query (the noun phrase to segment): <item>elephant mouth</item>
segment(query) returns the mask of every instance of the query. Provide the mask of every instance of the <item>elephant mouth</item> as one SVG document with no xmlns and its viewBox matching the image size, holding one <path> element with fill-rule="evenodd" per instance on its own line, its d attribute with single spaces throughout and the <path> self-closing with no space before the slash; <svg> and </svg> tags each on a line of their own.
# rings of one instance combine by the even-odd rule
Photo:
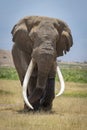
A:
<svg viewBox="0 0 87 130">
<path fill-rule="evenodd" d="M 27 89 L 28 83 L 30 79 L 32 73 L 35 65 L 35 62 L 33 58 L 32 58 L 27 70 L 25 76 L 23 83 L 23 98 L 26 104 L 29 108 L 34 109 L 34 108 L 30 102 L 29 101 L 27 97 Z M 57 97 L 61 95 L 64 91 L 65 87 L 64 80 L 61 72 L 59 66 L 57 66 L 57 74 L 58 74 L 61 87 L 61 88 L 58 94 L 56 95 Z"/>
</svg>

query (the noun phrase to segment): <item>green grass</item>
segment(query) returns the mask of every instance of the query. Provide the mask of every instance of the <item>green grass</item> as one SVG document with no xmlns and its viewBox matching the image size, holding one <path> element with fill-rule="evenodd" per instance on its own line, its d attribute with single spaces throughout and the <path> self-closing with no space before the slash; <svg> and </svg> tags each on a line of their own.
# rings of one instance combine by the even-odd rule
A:
<svg viewBox="0 0 87 130">
<path fill-rule="evenodd" d="M 61 71 L 65 81 L 68 82 L 72 82 L 83 83 L 87 83 L 87 64 L 83 63 L 71 63 L 73 64 L 69 63 L 59 63 L 59 65 L 61 69 Z"/>
<path fill-rule="evenodd" d="M 87 83 L 87 70 L 81 69 L 82 70 L 78 69 L 68 69 L 64 68 L 62 69 L 61 70 L 62 74 L 64 79 L 64 81 L 69 82 L 74 82 Z M 56 80 L 58 80 L 58 78 L 56 75 Z"/>
<path fill-rule="evenodd" d="M 64 97 L 72 97 L 83 98 L 87 98 L 87 92 L 67 92 L 69 93 L 65 92 L 67 93 L 63 94 Z"/>
<path fill-rule="evenodd" d="M 7 79 L 18 80 L 18 75 L 15 68 L 9 68 L 4 67 L 0 68 L 0 79 Z"/>
<path fill-rule="evenodd" d="M 87 83 L 87 64 L 66 64 L 62 63 L 64 64 L 59 64 L 59 65 L 61 69 L 61 71 L 63 75 L 65 81 L 68 82 L 76 82 L 83 83 Z M 18 76 L 17 72 L 16 72 L 15 68 L 8 68 L 2 67 L 4 68 L 0 68 L 0 79 L 5 79 L 18 80 L 19 79 Z M 58 79 L 56 75 L 56 80 L 58 80 Z"/>
<path fill-rule="evenodd" d="M 64 80 L 70 82 L 74 82 L 87 83 L 87 70 L 81 69 L 74 69 L 70 68 L 72 69 L 63 69 L 61 70 L 64 77 Z"/>
</svg>

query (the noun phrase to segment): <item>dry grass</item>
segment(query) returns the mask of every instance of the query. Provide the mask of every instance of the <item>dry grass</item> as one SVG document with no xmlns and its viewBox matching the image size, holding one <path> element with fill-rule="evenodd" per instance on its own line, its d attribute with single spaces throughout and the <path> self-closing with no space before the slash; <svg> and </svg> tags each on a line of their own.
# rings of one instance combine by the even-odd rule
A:
<svg viewBox="0 0 87 130">
<path fill-rule="evenodd" d="M 23 106 L 23 101 L 21 91 L 20 82 L 18 81 L 4 80 L 0 80 L 0 130 L 41 130 L 86 130 L 87 128 L 87 84 L 71 83 L 66 83 L 66 89 L 64 95 L 60 96 L 62 97 L 55 98 L 53 106 L 53 109 L 51 113 L 38 112 L 36 113 L 26 113 L 22 112 Z M 58 84 L 57 82 L 56 85 Z M 77 96 L 74 95 L 76 94 Z M 85 93 L 85 97 L 84 95 Z"/>
</svg>

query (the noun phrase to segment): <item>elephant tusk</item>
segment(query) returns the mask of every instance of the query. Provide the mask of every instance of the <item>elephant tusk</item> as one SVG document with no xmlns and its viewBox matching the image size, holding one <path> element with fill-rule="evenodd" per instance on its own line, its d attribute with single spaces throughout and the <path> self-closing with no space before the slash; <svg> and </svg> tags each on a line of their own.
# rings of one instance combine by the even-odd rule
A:
<svg viewBox="0 0 87 130">
<path fill-rule="evenodd" d="M 23 97 L 26 104 L 29 108 L 34 109 L 33 107 L 28 100 L 27 95 L 27 88 L 30 77 L 34 67 L 34 64 L 33 59 L 32 59 L 29 65 L 24 78 L 23 85 Z"/>
<path fill-rule="evenodd" d="M 57 98 L 59 96 L 64 92 L 65 86 L 64 80 L 61 72 L 59 66 L 57 66 L 57 73 L 59 77 L 60 85 L 61 83 L 61 88 L 59 92 L 56 96 Z"/>
</svg>

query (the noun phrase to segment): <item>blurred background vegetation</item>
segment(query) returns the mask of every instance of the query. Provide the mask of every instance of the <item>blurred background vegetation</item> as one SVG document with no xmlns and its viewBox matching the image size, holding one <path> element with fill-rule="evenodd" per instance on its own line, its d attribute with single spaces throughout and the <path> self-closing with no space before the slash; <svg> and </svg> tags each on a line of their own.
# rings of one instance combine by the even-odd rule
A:
<svg viewBox="0 0 87 130">
<path fill-rule="evenodd" d="M 62 62 L 58 63 L 60 67 L 62 73 L 65 81 L 70 82 L 76 82 L 83 83 L 87 83 L 87 64 L 77 63 L 78 64 L 71 63 L 73 64 L 64 63 L 60 63 Z M 11 67 L 12 68 L 8 67 L 0 67 L 0 79 L 5 79 L 18 80 L 19 78 L 18 77 L 18 73 L 17 75 L 16 69 Z M 57 76 L 56 75 L 56 80 L 58 80 Z"/>
</svg>

